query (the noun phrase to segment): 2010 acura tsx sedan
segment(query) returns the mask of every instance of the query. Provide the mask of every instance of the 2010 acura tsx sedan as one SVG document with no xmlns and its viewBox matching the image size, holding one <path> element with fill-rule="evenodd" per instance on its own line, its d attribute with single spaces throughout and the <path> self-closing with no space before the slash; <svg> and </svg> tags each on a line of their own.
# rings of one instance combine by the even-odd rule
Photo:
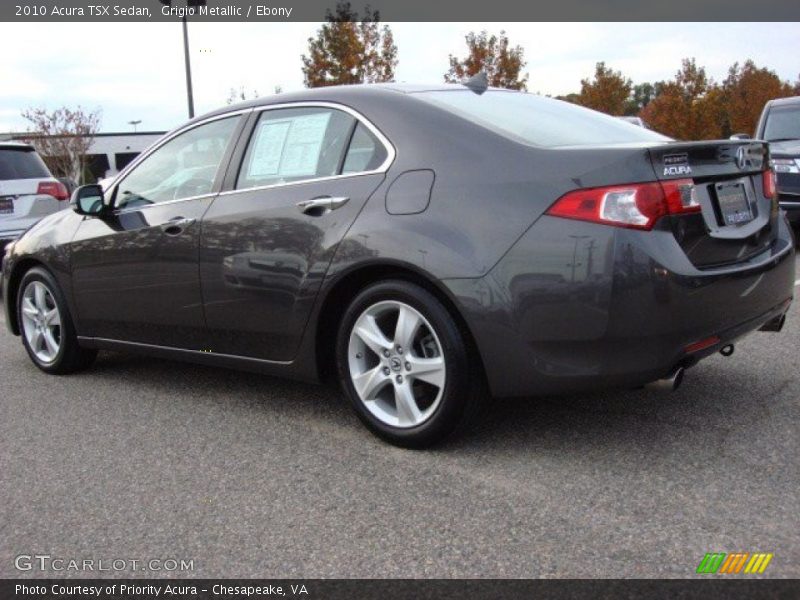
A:
<svg viewBox="0 0 800 600">
<path fill-rule="evenodd" d="M 391 443 L 419 447 L 433 443 L 471 420 L 484 398 L 565 393 L 612 386 L 633 387 L 671 378 L 754 329 L 779 330 L 793 295 L 794 249 L 790 230 L 778 207 L 766 143 L 755 141 L 680 142 L 596 112 L 548 98 L 473 85 L 411 86 L 393 84 L 324 88 L 243 103 L 196 118 L 163 138 L 124 170 L 107 189 L 87 185 L 74 192 L 73 209 L 45 217 L 8 248 L 2 268 L 7 322 L 40 370 L 58 375 L 89 367 L 99 349 L 131 350 L 218 366 L 236 367 L 308 380 L 337 379 L 364 424 Z"/>
</svg>

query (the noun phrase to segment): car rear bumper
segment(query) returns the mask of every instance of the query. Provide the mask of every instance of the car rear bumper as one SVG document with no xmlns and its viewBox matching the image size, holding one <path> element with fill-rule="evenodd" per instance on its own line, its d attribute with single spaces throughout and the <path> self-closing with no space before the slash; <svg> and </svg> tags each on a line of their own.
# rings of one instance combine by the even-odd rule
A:
<svg viewBox="0 0 800 600">
<path fill-rule="evenodd" d="M 784 219 L 778 219 L 779 235 L 771 249 L 732 269 L 698 270 L 689 262 L 670 231 L 643 232 L 549 217 L 542 217 L 483 279 L 446 281 L 460 305 L 479 349 L 494 396 L 522 396 L 574 392 L 602 387 L 637 386 L 666 376 L 678 366 L 687 366 L 786 313 L 794 292 L 794 251 L 791 234 Z M 713 337 L 711 346 L 694 352 L 688 347 Z"/>
</svg>

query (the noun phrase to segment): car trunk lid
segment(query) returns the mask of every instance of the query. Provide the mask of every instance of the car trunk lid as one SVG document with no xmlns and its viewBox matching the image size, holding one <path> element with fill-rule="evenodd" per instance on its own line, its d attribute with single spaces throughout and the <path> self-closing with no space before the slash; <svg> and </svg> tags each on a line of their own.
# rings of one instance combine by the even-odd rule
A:
<svg viewBox="0 0 800 600">
<path fill-rule="evenodd" d="M 763 180 L 769 157 L 767 144 L 763 142 L 742 141 L 702 141 L 704 142 L 670 143 L 652 147 L 648 151 L 658 180 L 693 179 L 696 196 L 702 210 L 698 213 L 670 217 L 669 224 L 675 237 L 692 263 L 699 268 L 718 268 L 743 262 L 769 248 L 777 235 L 776 222 L 778 214 L 776 201 L 764 195 Z"/>
</svg>

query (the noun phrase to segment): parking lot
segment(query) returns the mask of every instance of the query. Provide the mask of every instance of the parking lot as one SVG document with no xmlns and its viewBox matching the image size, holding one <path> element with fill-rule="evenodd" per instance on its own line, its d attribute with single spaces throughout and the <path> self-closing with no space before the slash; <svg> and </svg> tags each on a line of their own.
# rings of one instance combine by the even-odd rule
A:
<svg viewBox="0 0 800 600">
<path fill-rule="evenodd" d="M 206 577 L 691 577 L 705 552 L 774 552 L 766 577 L 800 577 L 800 443 L 800 379 L 797 356 L 800 345 L 800 310 L 794 305 L 783 333 L 756 333 L 738 344 L 733 357 L 714 356 L 689 372 L 679 392 L 612 391 L 577 397 L 499 401 L 477 431 L 429 452 L 400 450 L 372 438 L 333 390 L 255 375 L 117 354 L 102 354 L 94 370 L 60 379 L 39 372 L 3 323 L 0 337 L 0 576 L 90 576 L 79 572 L 17 572 L 14 557 L 36 553 L 71 559 L 192 559 L 195 570 L 172 575 Z"/>
</svg>

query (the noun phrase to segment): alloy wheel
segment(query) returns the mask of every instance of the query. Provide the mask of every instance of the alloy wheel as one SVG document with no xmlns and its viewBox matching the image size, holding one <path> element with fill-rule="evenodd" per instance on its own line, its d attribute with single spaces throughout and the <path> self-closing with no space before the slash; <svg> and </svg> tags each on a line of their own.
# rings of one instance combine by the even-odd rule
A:
<svg viewBox="0 0 800 600">
<path fill-rule="evenodd" d="M 367 308 L 355 322 L 350 334 L 348 350 L 348 362 L 351 381 L 359 398 L 372 415 L 387 425 L 400 428 L 415 427 L 426 421 L 436 410 L 441 401 L 446 381 L 445 358 L 439 338 L 428 320 L 412 306 L 398 301 L 382 301 Z"/>
<path fill-rule="evenodd" d="M 53 294 L 42 281 L 31 281 L 24 290 L 21 303 L 21 312 L 23 329 L 26 340 L 31 350 L 38 360 L 45 364 L 51 363 L 56 359 L 61 345 L 62 337 L 61 316 Z"/>
</svg>

